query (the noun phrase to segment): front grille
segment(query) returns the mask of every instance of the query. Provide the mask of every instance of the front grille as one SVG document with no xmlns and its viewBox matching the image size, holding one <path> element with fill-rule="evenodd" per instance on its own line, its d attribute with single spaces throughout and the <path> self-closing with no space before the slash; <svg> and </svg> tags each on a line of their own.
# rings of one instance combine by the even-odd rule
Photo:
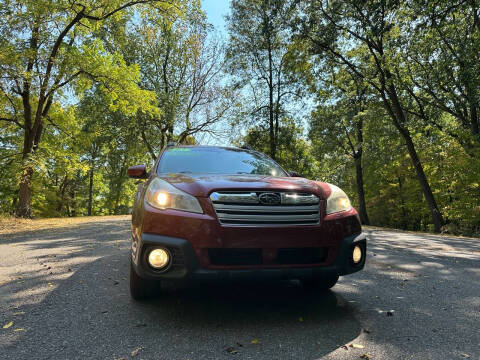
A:
<svg viewBox="0 0 480 360">
<path fill-rule="evenodd" d="M 168 247 L 172 256 L 172 268 L 183 268 L 185 265 L 184 256 L 183 252 L 180 248 L 172 247 Z"/>
<path fill-rule="evenodd" d="M 318 197 L 312 194 L 302 193 L 276 192 L 263 192 L 216 192 L 211 194 L 210 198 L 220 223 L 227 225 L 274 226 L 303 225 L 317 225 L 320 221 L 320 209 Z"/>
<path fill-rule="evenodd" d="M 219 266 L 230 266 L 267 265 L 293 265 L 316 264 L 320 264 L 326 261 L 328 252 L 327 248 L 321 247 L 315 248 L 309 247 L 307 248 L 280 248 L 276 250 L 276 256 L 265 264 L 263 257 L 261 248 L 209 248 L 208 253 L 211 264 Z"/>
<path fill-rule="evenodd" d="M 232 249 L 212 248 L 208 250 L 211 265 L 258 265 L 262 264 L 262 249 Z"/>
<path fill-rule="evenodd" d="M 321 263 L 325 261 L 327 256 L 327 252 L 326 248 L 322 247 L 320 248 L 283 248 L 278 250 L 276 261 L 280 264 L 308 264 Z"/>
</svg>

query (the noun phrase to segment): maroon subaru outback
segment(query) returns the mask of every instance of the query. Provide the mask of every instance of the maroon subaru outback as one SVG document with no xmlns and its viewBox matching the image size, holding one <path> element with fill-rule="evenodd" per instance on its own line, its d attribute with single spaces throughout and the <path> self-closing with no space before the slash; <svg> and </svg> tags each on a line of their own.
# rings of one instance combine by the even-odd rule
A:
<svg viewBox="0 0 480 360">
<path fill-rule="evenodd" d="M 256 151 L 240 148 L 205 146 L 167 146 L 149 174 L 144 165 L 134 166 L 128 169 L 128 175 L 133 178 L 147 179 L 137 190 L 132 216 L 132 230 L 130 288 L 132 297 L 137 300 L 147 297 L 163 280 L 176 281 L 216 281 L 300 279 L 305 286 L 326 289 L 333 287 L 340 276 L 361 270 L 365 265 L 366 237 L 362 233 L 358 214 L 343 191 L 334 185 L 305 179 L 287 172 L 270 158 Z"/>
</svg>

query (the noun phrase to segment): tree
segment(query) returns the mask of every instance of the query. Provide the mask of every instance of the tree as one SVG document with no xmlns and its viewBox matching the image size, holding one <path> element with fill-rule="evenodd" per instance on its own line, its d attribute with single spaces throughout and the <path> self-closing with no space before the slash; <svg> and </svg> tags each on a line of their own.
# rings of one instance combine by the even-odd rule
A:
<svg viewBox="0 0 480 360">
<path fill-rule="evenodd" d="M 33 156 L 41 141 L 43 131 L 49 120 L 50 108 L 65 87 L 71 87 L 79 94 L 95 82 L 102 83 L 101 87 L 108 96 L 112 106 L 127 112 L 134 112 L 141 108 L 146 109 L 151 108 L 153 99 L 151 94 L 138 88 L 136 84 L 139 73 L 137 65 L 128 66 L 118 53 L 108 53 L 99 40 L 95 38 L 97 30 L 111 22 L 119 21 L 133 5 L 150 6 L 163 13 L 181 11 L 182 2 L 145 0 L 139 1 L 111 0 L 98 2 L 90 0 L 80 3 L 68 1 L 29 0 L 2 2 L 0 6 L 0 28 L 1 46 L 0 64 L 2 81 L 0 91 L 1 121 L 15 124 L 23 132 L 23 145 L 21 150 L 22 166 L 19 182 L 19 196 L 16 215 L 26 217 L 31 216 L 30 206 L 32 177 L 34 173 Z M 147 11 L 145 6 L 142 10 Z"/>
<path fill-rule="evenodd" d="M 279 133 L 280 119 L 287 114 L 286 102 L 289 98 L 298 96 L 298 88 L 294 89 L 295 81 L 288 76 L 290 73 L 287 66 L 290 53 L 289 46 L 289 33 L 287 24 L 284 20 L 289 18 L 291 14 L 291 8 L 286 1 L 278 0 L 233 0 L 231 4 L 231 15 L 227 18 L 230 38 L 227 55 L 230 71 L 237 79 L 237 86 L 243 89 L 244 93 L 249 95 L 246 112 L 248 117 L 259 120 L 267 125 L 270 156 L 275 159 L 277 155 L 277 146 Z"/>
<path fill-rule="evenodd" d="M 480 65 L 478 61 L 478 55 L 480 51 L 480 2 L 475 0 L 470 1 L 409 1 L 405 7 L 404 15 L 400 18 L 402 31 L 411 35 L 405 38 L 404 60 L 408 69 L 406 78 L 410 84 L 410 92 L 418 108 L 416 114 L 423 120 L 451 136 L 463 146 L 470 155 L 475 156 L 474 148 L 480 148 Z M 445 117 L 432 118 L 429 114 L 431 107 L 434 111 L 447 113 L 454 119 L 457 126 L 449 125 Z"/>
<path fill-rule="evenodd" d="M 307 178 L 314 178 L 320 172 L 318 168 L 319 164 L 314 158 L 311 145 L 303 136 L 304 130 L 300 127 L 296 125 L 292 119 L 285 118 L 280 121 L 277 149 L 277 157 L 276 161 L 287 171 L 294 171 Z M 235 143 L 239 146 L 246 145 L 258 151 L 267 153 L 269 149 L 268 132 L 262 124 L 257 127 L 253 127 L 249 129 L 246 135 L 236 139 Z"/>
<path fill-rule="evenodd" d="M 314 111 L 310 120 L 310 131 L 309 136 L 315 146 L 323 150 L 316 152 L 331 153 L 339 153 L 338 156 L 346 155 L 354 161 L 355 171 L 356 190 L 358 198 L 358 207 L 360 218 L 363 224 L 369 224 L 369 220 L 366 207 L 362 161 L 364 149 L 364 122 L 368 117 L 368 86 L 360 79 L 348 71 L 333 73 L 325 85 L 326 91 L 330 87 L 331 96 Z M 337 99 L 336 103 L 331 104 L 331 97 Z"/>
<path fill-rule="evenodd" d="M 309 44 L 311 53 L 323 56 L 327 56 L 340 67 L 346 68 L 369 85 L 381 100 L 393 124 L 402 138 L 407 149 L 417 176 L 418 181 L 430 210 L 435 231 L 439 232 L 444 222 L 414 143 L 409 127 L 409 118 L 401 89 L 395 76 L 399 71 L 398 39 L 399 33 L 395 20 L 401 5 L 396 2 L 389 2 L 382 0 L 373 0 L 365 2 L 349 1 L 323 1 L 303 1 L 295 24 L 298 36 Z"/>
<path fill-rule="evenodd" d="M 158 153 L 169 141 L 174 140 L 182 143 L 200 133 L 211 132 L 214 125 L 221 120 L 230 107 L 233 97 L 231 91 L 222 85 L 223 69 L 223 46 L 218 38 L 214 37 L 206 22 L 205 16 L 198 6 L 191 6 L 184 16 L 168 19 L 154 15 L 143 19 L 129 35 L 129 44 L 127 50 L 133 61 L 141 65 L 141 87 L 155 93 L 161 113 L 157 114 L 139 114 L 138 119 L 138 127 L 152 159 L 156 160 Z"/>
</svg>

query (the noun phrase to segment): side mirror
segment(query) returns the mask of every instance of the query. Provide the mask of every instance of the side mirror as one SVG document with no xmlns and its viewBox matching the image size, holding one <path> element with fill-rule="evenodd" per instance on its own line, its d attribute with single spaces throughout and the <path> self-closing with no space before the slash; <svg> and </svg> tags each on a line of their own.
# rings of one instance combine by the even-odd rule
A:
<svg viewBox="0 0 480 360">
<path fill-rule="evenodd" d="M 304 177 L 301 174 L 295 171 L 288 171 L 288 175 L 291 177 Z"/>
<path fill-rule="evenodd" d="M 142 164 L 143 165 L 138 165 L 130 167 L 129 167 L 127 171 L 127 175 L 131 178 L 141 179 L 145 179 L 148 178 L 149 174 L 146 169 L 146 166 Z"/>
</svg>

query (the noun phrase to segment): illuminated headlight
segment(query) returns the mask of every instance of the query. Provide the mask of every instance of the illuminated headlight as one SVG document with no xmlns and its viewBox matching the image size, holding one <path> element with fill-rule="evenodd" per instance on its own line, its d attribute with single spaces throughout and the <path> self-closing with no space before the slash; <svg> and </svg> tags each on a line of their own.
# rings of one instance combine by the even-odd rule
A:
<svg viewBox="0 0 480 360">
<path fill-rule="evenodd" d="M 331 190 L 330 195 L 327 200 L 327 214 L 335 213 L 337 212 L 351 210 L 351 204 L 349 199 L 345 192 L 338 187 L 332 184 L 328 184 Z"/>
<path fill-rule="evenodd" d="M 145 197 L 148 204 L 159 209 L 173 209 L 196 213 L 204 213 L 198 201 L 195 197 L 176 188 L 167 182 L 158 178 L 154 178 L 150 183 L 147 189 Z"/>
<path fill-rule="evenodd" d="M 362 250 L 360 246 L 358 245 L 356 245 L 353 249 L 352 255 L 352 259 L 355 265 L 361 262 L 362 258 Z"/>
<path fill-rule="evenodd" d="M 158 248 L 151 251 L 148 256 L 148 262 L 151 267 L 157 270 L 163 269 L 164 268 L 169 264 L 170 258 L 169 254 L 166 250 L 159 248 Z"/>
</svg>

